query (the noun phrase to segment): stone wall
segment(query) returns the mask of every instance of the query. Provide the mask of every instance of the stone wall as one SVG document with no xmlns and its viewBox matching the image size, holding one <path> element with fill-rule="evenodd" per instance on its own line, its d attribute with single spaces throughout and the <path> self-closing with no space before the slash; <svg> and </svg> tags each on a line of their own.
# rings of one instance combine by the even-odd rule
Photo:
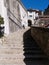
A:
<svg viewBox="0 0 49 65">
<path fill-rule="evenodd" d="M 41 48 L 49 57 L 49 28 L 46 28 L 33 26 L 31 28 L 31 34 L 33 38 Z"/>
</svg>

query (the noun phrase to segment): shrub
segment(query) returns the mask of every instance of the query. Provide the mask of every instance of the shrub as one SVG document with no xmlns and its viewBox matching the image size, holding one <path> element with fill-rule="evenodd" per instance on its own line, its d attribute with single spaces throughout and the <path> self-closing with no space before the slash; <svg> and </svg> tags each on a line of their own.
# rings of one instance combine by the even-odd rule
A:
<svg viewBox="0 0 49 65">
<path fill-rule="evenodd" d="M 4 21 L 3 17 L 0 16 L 0 38 L 1 37 L 4 35 L 4 27 L 1 26 L 3 23 L 4 25 Z"/>
<path fill-rule="evenodd" d="M 3 17 L 0 16 L 0 25 L 3 24 L 4 24 L 4 20 Z"/>
</svg>

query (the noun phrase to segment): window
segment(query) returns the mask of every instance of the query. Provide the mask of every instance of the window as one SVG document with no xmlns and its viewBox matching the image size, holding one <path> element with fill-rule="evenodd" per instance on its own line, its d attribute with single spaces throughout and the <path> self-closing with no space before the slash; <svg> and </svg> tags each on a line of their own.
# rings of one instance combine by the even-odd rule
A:
<svg viewBox="0 0 49 65">
<path fill-rule="evenodd" d="M 32 17 L 32 15 L 29 15 L 29 17 Z"/>
</svg>

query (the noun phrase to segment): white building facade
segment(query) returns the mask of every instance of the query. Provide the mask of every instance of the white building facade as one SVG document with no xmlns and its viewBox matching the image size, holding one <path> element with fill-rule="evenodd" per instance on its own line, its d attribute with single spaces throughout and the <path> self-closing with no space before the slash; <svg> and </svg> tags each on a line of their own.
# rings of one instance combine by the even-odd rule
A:
<svg viewBox="0 0 49 65">
<path fill-rule="evenodd" d="M 34 10 L 27 10 L 24 6 L 20 0 L 0 0 L 0 14 L 4 19 L 4 25 L 5 29 L 4 27 L 4 33 L 8 35 L 8 34 L 16 31 L 24 26 L 25 28 L 34 24 L 35 21 L 34 21 L 38 16 L 38 11 Z"/>
<path fill-rule="evenodd" d="M 29 25 L 34 24 L 35 14 L 35 12 L 29 12 L 28 10 L 28 26 L 29 24 L 29 20 L 31 24 Z"/>
<path fill-rule="evenodd" d="M 28 12 L 28 26 L 34 25 L 36 19 L 39 18 L 39 10 L 34 10 L 36 9 L 32 10 L 34 9 L 29 9 Z"/>
<path fill-rule="evenodd" d="M 4 33 L 8 35 L 8 34 L 17 30 L 20 28 L 21 28 L 21 20 L 19 14 L 20 14 L 19 9 L 19 5 L 18 0 L 0 0 L 0 14 L 4 19 L 4 25 L 5 29 L 4 27 Z"/>
<path fill-rule="evenodd" d="M 26 28 L 28 26 L 28 22 L 27 21 L 28 15 L 27 10 L 22 3 L 22 2 L 19 1 L 19 5 L 20 11 L 20 15 L 22 27 L 24 26 Z"/>
<path fill-rule="evenodd" d="M 0 14 L 4 19 L 4 24 L 5 28 L 4 33 L 10 34 L 9 33 L 9 23 L 7 15 L 7 9 L 4 4 L 5 4 L 4 1 L 5 0 L 0 0 Z"/>
</svg>

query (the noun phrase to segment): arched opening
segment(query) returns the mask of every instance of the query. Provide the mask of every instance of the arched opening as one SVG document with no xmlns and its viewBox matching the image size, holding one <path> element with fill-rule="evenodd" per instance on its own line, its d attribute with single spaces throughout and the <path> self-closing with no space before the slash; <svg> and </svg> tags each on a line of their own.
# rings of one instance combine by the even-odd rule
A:
<svg viewBox="0 0 49 65">
<path fill-rule="evenodd" d="M 31 26 L 32 25 L 32 21 L 30 20 L 28 20 L 28 26 Z"/>
</svg>

